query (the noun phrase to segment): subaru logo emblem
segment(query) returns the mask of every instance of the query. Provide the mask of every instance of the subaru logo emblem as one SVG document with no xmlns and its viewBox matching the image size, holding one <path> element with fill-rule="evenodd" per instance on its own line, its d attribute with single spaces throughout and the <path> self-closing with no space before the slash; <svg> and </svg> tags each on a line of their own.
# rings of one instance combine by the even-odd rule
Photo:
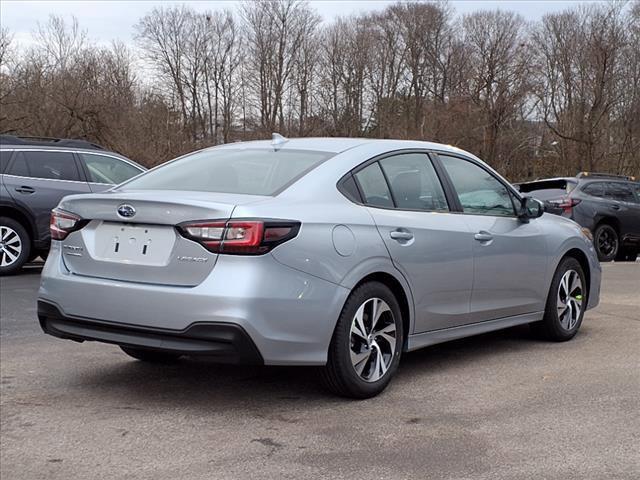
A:
<svg viewBox="0 0 640 480">
<path fill-rule="evenodd" d="M 130 205 L 126 204 L 120 204 L 122 205 L 118 206 L 117 211 L 118 215 L 125 218 L 129 218 L 133 217 L 136 213 L 136 211 L 134 207 Z"/>
</svg>

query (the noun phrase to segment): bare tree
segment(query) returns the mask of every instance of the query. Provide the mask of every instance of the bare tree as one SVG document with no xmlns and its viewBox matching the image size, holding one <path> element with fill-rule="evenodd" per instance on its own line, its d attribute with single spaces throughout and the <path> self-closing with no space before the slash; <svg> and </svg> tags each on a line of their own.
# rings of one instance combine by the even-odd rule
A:
<svg viewBox="0 0 640 480">
<path fill-rule="evenodd" d="M 247 46 L 247 69 L 255 82 L 259 108 L 261 129 L 266 132 L 284 129 L 284 102 L 291 77 L 296 64 L 297 52 L 304 39 L 312 35 L 320 20 L 318 16 L 309 6 L 307 2 L 296 0 L 270 0 L 261 2 L 247 2 L 243 4 L 242 9 Z"/>
</svg>

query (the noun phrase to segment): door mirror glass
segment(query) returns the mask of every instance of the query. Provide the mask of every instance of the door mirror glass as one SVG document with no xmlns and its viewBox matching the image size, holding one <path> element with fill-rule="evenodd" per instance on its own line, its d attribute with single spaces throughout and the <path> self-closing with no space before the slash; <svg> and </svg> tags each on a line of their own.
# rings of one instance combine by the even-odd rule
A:
<svg viewBox="0 0 640 480">
<path fill-rule="evenodd" d="M 530 219 L 537 218 L 543 215 L 544 211 L 544 206 L 542 202 L 534 198 L 526 197 L 522 199 L 521 209 L 519 217 L 525 219 Z"/>
</svg>

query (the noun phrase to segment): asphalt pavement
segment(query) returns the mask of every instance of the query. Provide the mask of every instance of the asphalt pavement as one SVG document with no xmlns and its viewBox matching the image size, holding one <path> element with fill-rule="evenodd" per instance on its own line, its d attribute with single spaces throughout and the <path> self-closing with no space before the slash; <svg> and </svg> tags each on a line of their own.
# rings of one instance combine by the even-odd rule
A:
<svg viewBox="0 0 640 480">
<path fill-rule="evenodd" d="M 525 326 L 431 347 L 404 356 L 397 376 L 383 395 L 366 401 L 350 401 L 330 396 L 318 385 L 315 369 L 224 366 L 188 359 L 171 366 L 151 366 L 131 359 L 114 346 L 61 340 L 42 334 L 36 318 L 37 266 L 18 276 L 0 278 L 0 476 L 2 480 L 139 479 L 284 479 L 293 478 L 486 479 L 638 479 L 640 475 L 640 264 L 604 264 L 602 300 L 598 308 L 588 312 L 579 334 L 569 343 L 548 343 L 532 338 Z"/>
</svg>

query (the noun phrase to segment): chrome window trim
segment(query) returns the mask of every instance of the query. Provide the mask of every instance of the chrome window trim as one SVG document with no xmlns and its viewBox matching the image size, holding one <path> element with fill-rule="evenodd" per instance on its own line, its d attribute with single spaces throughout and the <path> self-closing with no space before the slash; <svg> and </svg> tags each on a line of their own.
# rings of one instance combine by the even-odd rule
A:
<svg viewBox="0 0 640 480">
<path fill-rule="evenodd" d="M 33 180 L 50 181 L 58 182 L 71 183 L 86 184 L 89 182 L 83 181 L 71 180 L 53 179 L 49 178 L 33 177 L 21 176 L 9 174 L 4 174 L 5 177 L 21 178 Z"/>
</svg>

